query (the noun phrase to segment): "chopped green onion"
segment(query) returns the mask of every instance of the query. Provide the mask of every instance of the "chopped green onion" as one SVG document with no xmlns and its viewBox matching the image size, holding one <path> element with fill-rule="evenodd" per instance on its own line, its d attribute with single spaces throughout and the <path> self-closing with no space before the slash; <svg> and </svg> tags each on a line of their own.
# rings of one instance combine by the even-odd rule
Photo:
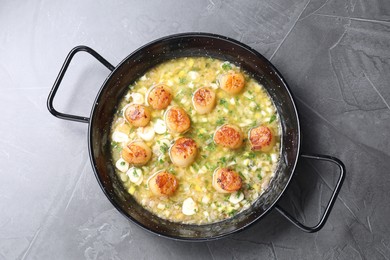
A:
<svg viewBox="0 0 390 260">
<path fill-rule="evenodd" d="M 271 123 L 275 121 L 276 119 L 276 114 L 272 115 L 269 121 L 269 123 Z"/>
<path fill-rule="evenodd" d="M 220 100 L 219 104 L 224 106 L 226 109 L 228 105 L 228 102 L 224 99 L 220 99 Z"/>
<path fill-rule="evenodd" d="M 221 117 L 216 121 L 217 125 L 221 125 L 225 123 L 225 118 L 223 117 Z"/>
<path fill-rule="evenodd" d="M 179 84 L 185 84 L 186 82 L 186 78 L 182 77 L 184 78 L 179 78 Z"/>
<path fill-rule="evenodd" d="M 229 70 L 233 68 L 232 67 L 230 63 L 227 62 L 222 64 L 222 68 L 225 70 Z"/>
</svg>

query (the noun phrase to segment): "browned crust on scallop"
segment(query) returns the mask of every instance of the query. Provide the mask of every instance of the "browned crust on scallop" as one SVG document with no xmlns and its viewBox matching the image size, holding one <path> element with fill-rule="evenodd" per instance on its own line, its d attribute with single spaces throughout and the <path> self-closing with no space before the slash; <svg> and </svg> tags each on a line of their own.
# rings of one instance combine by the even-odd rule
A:
<svg viewBox="0 0 390 260">
<path fill-rule="evenodd" d="M 190 156 L 196 153 L 197 151 L 197 145 L 195 141 L 193 139 L 189 138 L 182 137 L 182 138 L 177 139 L 175 143 L 172 147 L 172 152 L 181 156 L 185 159 L 188 157 L 186 156 Z"/>
<path fill-rule="evenodd" d="M 143 165 L 147 163 L 150 160 L 148 152 L 142 147 L 138 145 L 135 143 L 130 143 L 124 147 L 121 153 L 123 159 L 128 162 L 132 164 Z"/>
<path fill-rule="evenodd" d="M 171 92 L 170 90 L 167 86 L 163 85 L 158 85 L 153 88 L 150 92 L 148 96 L 148 102 L 152 107 L 152 108 L 160 110 L 163 109 L 167 108 L 171 102 L 173 97 Z"/>
<path fill-rule="evenodd" d="M 251 149 L 255 151 L 260 150 L 264 147 L 268 146 L 271 144 L 273 136 L 272 132 L 269 127 L 264 126 L 260 126 L 250 130 L 249 136 L 249 140 L 251 144 Z"/>
<path fill-rule="evenodd" d="M 245 79 L 243 75 L 241 73 L 235 72 L 231 72 L 223 77 L 225 77 L 225 79 L 224 84 L 225 82 L 224 88 L 232 92 L 232 93 L 236 93 L 240 92 L 243 88 L 245 83 Z"/>
<path fill-rule="evenodd" d="M 148 108 L 142 105 L 136 104 L 131 104 L 125 111 L 125 117 L 129 122 L 135 126 L 141 126 L 141 127 L 145 126 L 149 123 L 151 115 L 151 113 Z M 142 119 L 146 119 L 145 120 L 141 122 Z"/>
<path fill-rule="evenodd" d="M 227 168 L 222 168 L 217 171 L 217 177 L 216 175 L 218 185 L 224 190 L 229 192 L 233 192 L 238 190 L 241 188 L 242 184 L 242 180 L 238 173 L 231 169 Z"/>
<path fill-rule="evenodd" d="M 203 87 L 199 89 L 194 93 L 194 99 L 195 103 L 201 106 L 205 106 L 211 102 L 213 98 L 213 93 L 211 89 L 207 87 Z"/>
<path fill-rule="evenodd" d="M 189 129 L 190 125 L 190 119 L 185 110 L 179 107 L 173 107 L 167 111 L 167 115 L 166 116 L 167 120 L 167 124 L 170 129 L 180 133 L 185 131 Z"/>
<path fill-rule="evenodd" d="M 174 193 L 176 191 L 178 184 L 177 178 L 173 175 L 167 172 L 168 171 L 164 171 L 159 173 L 158 173 L 155 178 L 155 183 L 156 183 L 159 190 L 162 195 L 170 195 Z"/>
<path fill-rule="evenodd" d="M 232 148 L 238 148 L 242 143 L 242 133 L 238 130 L 228 125 L 224 125 L 217 130 L 214 135 L 214 140 L 216 144 L 221 145 L 225 147 Z"/>
</svg>

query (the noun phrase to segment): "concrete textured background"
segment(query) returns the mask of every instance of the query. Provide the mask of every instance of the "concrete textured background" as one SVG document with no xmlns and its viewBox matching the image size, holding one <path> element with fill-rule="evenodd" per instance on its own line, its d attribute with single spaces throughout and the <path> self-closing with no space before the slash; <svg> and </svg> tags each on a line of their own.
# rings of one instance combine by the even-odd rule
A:
<svg viewBox="0 0 390 260">
<path fill-rule="evenodd" d="M 386 0 L 313 0 L 227 1 L 216 0 L 184 1 L 105 1 L 101 0 L 31 1 L 0 1 L 0 259 L 272 259 L 390 259 L 390 137 L 390 2 Z M 66 55 L 74 46 L 83 44 L 93 48 L 115 65 L 135 49 L 154 39 L 171 34 L 190 31 L 212 32 L 228 36 L 248 44 L 270 59 L 285 77 L 295 95 L 302 121 L 303 151 L 334 155 L 346 163 L 347 177 L 327 223 L 320 232 L 313 234 L 303 233 L 274 211 L 247 230 L 221 240 L 204 243 L 183 243 L 161 238 L 142 230 L 122 217 L 105 198 L 96 181 L 88 158 L 87 125 L 55 119 L 46 109 L 46 98 Z M 325 207 L 338 172 L 328 164 L 301 160 L 294 180 L 280 203 L 306 224 L 314 224 Z M 57 96 L 55 106 L 60 110 L 81 115 L 88 115 L 97 91 L 108 74 L 107 70 L 87 54 L 81 54 L 74 59 Z"/>
</svg>

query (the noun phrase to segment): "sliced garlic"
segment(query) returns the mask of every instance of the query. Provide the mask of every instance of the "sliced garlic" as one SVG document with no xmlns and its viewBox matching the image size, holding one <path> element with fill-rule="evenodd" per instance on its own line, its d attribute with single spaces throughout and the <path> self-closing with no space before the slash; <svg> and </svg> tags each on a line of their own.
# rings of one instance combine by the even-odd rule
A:
<svg viewBox="0 0 390 260">
<path fill-rule="evenodd" d="M 158 119 L 157 119 L 153 127 L 155 132 L 158 134 L 164 134 L 167 130 L 166 124 L 164 120 Z"/>
<path fill-rule="evenodd" d="M 132 103 L 137 104 L 144 104 L 144 96 L 142 94 L 134 92 L 134 93 L 131 94 L 132 100 L 131 104 Z"/>
<path fill-rule="evenodd" d="M 239 191 L 237 192 L 235 192 L 230 195 L 229 200 L 230 202 L 234 204 L 238 204 L 240 202 L 244 199 L 244 195 L 243 192 Z"/>
<path fill-rule="evenodd" d="M 139 137 L 146 141 L 150 141 L 154 138 L 155 134 L 153 127 L 149 126 L 145 126 L 147 127 L 140 127 L 137 129 L 137 133 Z"/>
<path fill-rule="evenodd" d="M 194 215 L 198 210 L 196 203 L 192 198 L 187 198 L 187 199 L 183 201 L 182 208 L 182 213 L 189 216 L 192 215 Z"/>
<path fill-rule="evenodd" d="M 114 131 L 112 135 L 112 140 L 115 142 L 121 143 L 124 142 L 128 142 L 129 139 L 127 134 L 117 131 Z"/>
<path fill-rule="evenodd" d="M 143 180 L 143 176 L 142 171 L 141 169 L 135 167 L 131 167 L 126 173 L 126 174 L 129 178 L 131 182 L 136 183 L 134 184 L 139 185 L 141 184 Z"/>
<path fill-rule="evenodd" d="M 129 167 L 129 163 L 124 160 L 121 157 L 116 163 L 115 165 L 118 170 L 122 172 L 126 172 L 127 171 Z"/>
</svg>

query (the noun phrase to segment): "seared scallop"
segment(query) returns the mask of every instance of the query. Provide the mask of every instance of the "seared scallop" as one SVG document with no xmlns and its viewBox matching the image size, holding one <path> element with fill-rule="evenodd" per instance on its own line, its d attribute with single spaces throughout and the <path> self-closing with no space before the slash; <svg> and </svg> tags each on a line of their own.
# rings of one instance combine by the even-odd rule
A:
<svg viewBox="0 0 390 260">
<path fill-rule="evenodd" d="M 230 94 L 236 94 L 240 92 L 244 87 L 245 83 L 245 79 L 242 73 L 238 72 L 230 71 L 226 74 L 222 75 L 219 79 L 220 88 Z"/>
<path fill-rule="evenodd" d="M 186 131 L 190 128 L 190 119 L 186 112 L 183 108 L 177 107 L 172 107 L 166 111 L 165 118 L 166 124 L 170 131 L 178 133 L 182 133 Z"/>
<path fill-rule="evenodd" d="M 172 174 L 165 170 L 163 171 L 158 172 L 149 179 L 148 184 L 149 187 L 151 191 L 154 195 L 161 196 L 169 196 L 173 194 L 176 190 L 178 186 L 178 182 L 176 177 Z"/>
<path fill-rule="evenodd" d="M 171 102 L 173 97 L 171 89 L 167 86 L 163 84 L 161 84 L 154 86 L 149 92 L 147 98 L 147 100 L 149 104 L 153 109 L 160 110 L 167 108 Z"/>
<path fill-rule="evenodd" d="M 124 116 L 127 121 L 132 125 L 136 127 L 143 127 L 147 125 L 150 121 L 151 119 L 151 113 L 149 109 L 143 105 L 137 104 L 131 104 L 127 106 L 126 107 L 124 111 Z"/>
<path fill-rule="evenodd" d="M 200 114 L 204 114 L 208 113 L 214 108 L 215 104 L 216 97 L 215 93 L 211 88 L 205 87 L 201 87 L 194 92 L 192 100 L 195 110 Z"/>
<path fill-rule="evenodd" d="M 265 126 L 259 126 L 255 128 L 252 128 L 249 132 L 249 141 L 251 145 L 251 149 L 255 151 L 259 151 L 266 152 L 268 151 L 274 146 L 275 142 L 275 137 L 272 130 L 269 127 Z"/>
<path fill-rule="evenodd" d="M 172 146 L 169 153 L 172 163 L 180 167 L 186 167 L 193 163 L 196 157 L 197 153 L 197 145 L 195 141 L 193 139 L 189 138 L 182 137 L 178 139 L 177 139 L 173 145 Z"/>
<path fill-rule="evenodd" d="M 232 149 L 236 149 L 240 147 L 242 145 L 244 136 L 240 128 L 234 125 L 229 124 L 225 124 L 220 127 L 215 131 L 214 136 L 214 142 L 219 145 Z"/>
<path fill-rule="evenodd" d="M 216 191 L 217 191 L 221 193 L 232 193 L 239 190 L 242 186 L 242 180 L 239 174 L 233 170 L 229 168 L 218 168 L 214 171 L 212 184 Z"/>
<path fill-rule="evenodd" d="M 141 166 L 146 164 L 151 158 L 152 152 L 151 150 L 144 142 L 140 141 L 132 141 L 127 144 L 122 150 L 121 155 L 124 160 L 131 164 L 132 164 L 136 166 Z"/>
</svg>

